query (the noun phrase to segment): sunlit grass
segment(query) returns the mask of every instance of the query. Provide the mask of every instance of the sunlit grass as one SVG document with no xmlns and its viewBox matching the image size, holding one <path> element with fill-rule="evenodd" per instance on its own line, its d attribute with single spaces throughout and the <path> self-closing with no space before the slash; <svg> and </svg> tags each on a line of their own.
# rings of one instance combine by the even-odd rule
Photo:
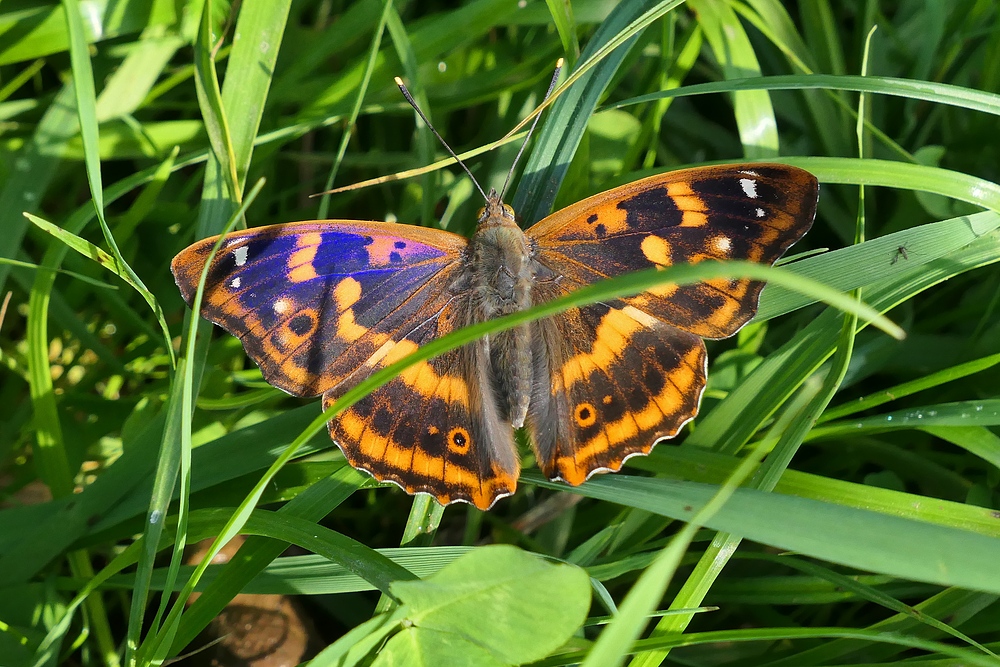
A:
<svg viewBox="0 0 1000 667">
<path fill-rule="evenodd" d="M 606 665 L 638 651 L 634 664 L 876 664 L 916 657 L 996 665 L 1000 547 L 998 524 L 1000 293 L 1000 146 L 995 139 L 1000 105 L 1000 16 L 990 3 L 858 8 L 856 3 L 803 3 L 793 16 L 778 2 L 558 2 L 474 0 L 455 8 L 433 3 L 243 1 L 236 8 L 127 0 L 102 17 L 92 3 L 64 2 L 33 12 L 0 5 L 0 258 L 0 299 L 12 293 L 0 333 L 0 648 L 1 665 L 146 663 L 178 656 L 239 591 L 350 595 L 308 605 L 326 646 L 345 636 L 362 648 L 378 601 L 394 581 L 431 574 L 479 544 L 506 542 L 587 568 L 594 590 L 591 618 L 613 613 L 639 579 L 666 585 L 657 634 L 645 636 L 646 619 L 629 605 L 611 626 L 593 625 L 543 664 L 579 663 L 606 626 L 611 633 L 589 659 Z M 699 417 L 679 440 L 575 490 L 526 471 L 518 492 L 484 515 L 473 508 L 420 503 L 347 467 L 317 420 L 320 406 L 269 389 L 235 340 L 190 321 L 167 267 L 174 254 L 194 240 L 221 231 L 260 177 L 266 184 L 244 214 L 249 226 L 318 217 L 321 190 L 434 164 L 445 152 L 415 120 L 391 80 L 399 74 L 458 153 L 472 152 L 505 136 L 538 105 L 559 56 L 581 75 L 546 109 L 510 199 L 526 224 L 584 196 L 659 171 L 702 163 L 776 159 L 811 170 L 822 182 L 818 222 L 792 253 L 830 249 L 789 264 L 763 296 L 758 319 L 732 340 L 710 344 L 710 383 Z M 481 201 L 465 175 L 453 167 L 330 196 L 329 218 L 395 220 L 470 232 Z M 187 608 L 159 591 L 182 588 L 202 575 L 170 555 L 177 545 L 222 534 L 227 528 L 251 534 L 236 561 L 205 571 L 202 596 Z M 859 296 L 908 334 L 899 342 L 861 319 L 856 332 L 798 276 Z M 482 187 L 501 186 L 519 143 L 514 140 L 468 161 Z M 673 538 L 720 489 L 733 497 L 704 517 L 691 545 Z M 725 487 L 747 458 L 770 453 L 740 489 Z M 866 186 L 866 243 L 854 244 L 859 184 Z M 858 90 L 867 91 L 865 152 L 857 157 Z M 864 78 L 859 77 L 864 37 L 877 24 Z M 281 556 L 290 542 L 328 559 Z M 53 236 L 30 224 L 25 211 L 62 229 Z M 295 458 L 268 472 L 295 442 Z M 179 523 L 176 490 L 183 488 L 186 508 Z"/>
</svg>

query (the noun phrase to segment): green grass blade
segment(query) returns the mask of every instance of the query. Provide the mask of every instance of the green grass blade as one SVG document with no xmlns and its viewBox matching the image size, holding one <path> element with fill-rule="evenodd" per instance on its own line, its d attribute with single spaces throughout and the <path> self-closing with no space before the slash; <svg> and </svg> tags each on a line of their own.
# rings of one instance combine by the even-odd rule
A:
<svg viewBox="0 0 1000 667">
<path fill-rule="evenodd" d="M 206 1 L 203 6 L 196 48 L 195 84 L 204 125 L 211 143 L 214 158 L 225 181 L 228 191 L 238 204 L 242 198 L 242 183 L 238 173 L 237 160 L 229 127 L 228 116 L 223 102 L 213 55 L 214 51 L 212 9 L 213 5 L 211 1 Z"/>
<path fill-rule="evenodd" d="M 738 79 L 700 84 L 694 84 L 671 90 L 666 90 L 617 102 L 608 108 L 622 108 L 659 99 L 714 93 L 726 93 L 745 90 L 801 90 L 824 89 L 875 93 L 902 97 L 973 110 L 995 115 L 1000 114 L 1000 95 L 967 87 L 944 83 L 895 77 L 819 74 L 805 75 L 779 75 Z"/>
<path fill-rule="evenodd" d="M 246 586 L 287 548 L 287 543 L 270 538 L 251 537 L 241 546 L 239 559 L 232 560 L 223 567 L 223 572 L 214 577 L 207 588 L 190 607 L 181 619 L 171 652 L 176 654 L 192 641 L 222 610 L 226 604 Z M 345 465 L 337 472 L 309 488 L 281 508 L 278 514 L 287 514 L 302 520 L 317 522 L 335 509 L 371 478 Z"/>
<path fill-rule="evenodd" d="M 566 91 L 554 102 L 549 116 L 538 133 L 536 143 L 527 160 L 512 205 L 527 224 L 535 222 L 548 213 L 583 135 L 589 119 L 603 92 L 635 42 L 636 24 L 640 24 L 648 14 L 644 3 L 635 0 L 619 3 L 594 35 L 582 55 L 577 70 L 560 87 Z M 658 3 L 650 12 L 664 13 L 681 2 Z"/>
<path fill-rule="evenodd" d="M 75 93 L 72 83 L 66 83 L 54 97 L 36 127 L 35 131 L 22 148 L 12 157 L 17 168 L 7 175 L 0 189 L 0 228 L 5 232 L 0 237 L 0 257 L 14 259 L 29 223 L 21 214 L 24 210 L 35 210 L 55 175 L 68 141 L 78 132 L 79 128 L 76 112 Z M 4 289 L 10 269 L 7 265 L 0 265 L 0 292 Z"/>
<path fill-rule="evenodd" d="M 721 69 L 725 79 L 736 78 L 745 78 L 749 75 L 759 75 L 761 70 L 754 49 L 735 12 L 728 4 L 712 1 L 692 0 L 687 3 L 695 11 L 699 23 Z M 758 90 L 732 92 L 734 114 L 745 158 L 750 159 L 762 159 L 776 157 L 780 151 L 774 110 L 767 92 Z"/>
<path fill-rule="evenodd" d="M 780 494 L 748 489 L 736 489 L 732 500 L 704 522 L 706 526 L 785 550 L 797 552 L 859 569 L 887 574 L 908 579 L 995 593 L 1000 592 L 1000 575 L 993 566 L 1000 539 L 952 528 Z M 589 497 L 638 508 L 687 522 L 713 497 L 718 487 L 689 482 L 621 475 L 608 475 L 593 478 L 573 491 Z M 555 484 L 533 473 L 527 473 L 535 484 L 556 489 Z"/>
</svg>

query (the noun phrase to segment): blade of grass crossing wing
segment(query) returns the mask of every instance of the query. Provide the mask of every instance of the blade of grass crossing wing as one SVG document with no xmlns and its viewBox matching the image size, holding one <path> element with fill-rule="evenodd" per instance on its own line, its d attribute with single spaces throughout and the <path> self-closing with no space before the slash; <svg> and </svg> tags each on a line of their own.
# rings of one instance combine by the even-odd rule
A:
<svg viewBox="0 0 1000 667">
<path fill-rule="evenodd" d="M 275 475 L 303 444 L 324 428 L 330 418 L 388 381 L 413 364 L 475 340 L 485 335 L 587 303 L 643 291 L 652 285 L 670 282 L 682 284 L 721 275 L 749 275 L 787 284 L 795 283 L 796 287 L 813 291 L 866 317 L 872 317 L 874 313 L 837 293 L 812 282 L 787 278 L 782 270 L 744 262 L 714 263 L 705 262 L 697 265 L 679 265 L 660 271 L 644 271 L 597 283 L 561 298 L 519 313 L 469 326 L 429 343 L 407 357 L 380 370 L 347 392 L 327 410 L 313 421 L 278 458 L 261 478 L 221 531 L 201 564 L 183 588 L 164 623 L 164 630 L 142 648 L 141 655 L 162 660 L 165 656 L 184 603 L 204 573 L 204 569 L 215 555 L 245 524 L 259 499 Z M 881 324 L 889 329 L 896 329 L 883 318 L 879 318 Z"/>
</svg>

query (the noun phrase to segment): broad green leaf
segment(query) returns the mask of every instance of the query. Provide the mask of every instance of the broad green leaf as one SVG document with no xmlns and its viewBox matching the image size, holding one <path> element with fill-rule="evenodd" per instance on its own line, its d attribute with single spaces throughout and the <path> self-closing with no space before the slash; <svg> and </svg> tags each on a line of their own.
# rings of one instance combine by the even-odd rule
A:
<svg viewBox="0 0 1000 667">
<path fill-rule="evenodd" d="M 550 563 L 537 556 L 508 545 L 497 545 L 478 549 L 458 559 L 425 581 L 395 582 L 390 589 L 405 607 L 407 620 L 421 630 L 434 631 L 433 635 L 414 635 L 408 642 L 447 638 L 450 645 L 458 641 L 470 642 L 487 651 L 503 664 L 519 664 L 540 659 L 562 645 L 582 625 L 590 605 L 590 588 L 587 573 L 573 565 Z"/>
<path fill-rule="evenodd" d="M 512 663 L 499 661 L 494 655 L 481 646 L 468 640 L 460 635 L 417 626 L 406 628 L 390 638 L 373 663 L 373 667 L 434 667 L 444 665 L 459 667 L 503 667 Z M 487 619 L 481 619 L 481 623 L 488 624 Z M 508 637 L 508 641 L 517 641 L 512 637 Z M 485 630 L 489 625 L 481 625 Z"/>
</svg>

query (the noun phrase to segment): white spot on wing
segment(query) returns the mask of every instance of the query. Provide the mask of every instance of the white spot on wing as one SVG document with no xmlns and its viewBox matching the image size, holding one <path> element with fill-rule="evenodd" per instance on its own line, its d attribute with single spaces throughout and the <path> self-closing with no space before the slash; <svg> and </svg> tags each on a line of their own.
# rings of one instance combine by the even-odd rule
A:
<svg viewBox="0 0 1000 667">
<path fill-rule="evenodd" d="M 762 218 L 766 217 L 766 212 L 761 208 L 756 208 L 755 214 L 756 213 L 757 218 Z"/>
<path fill-rule="evenodd" d="M 248 246 L 241 246 L 234 249 L 233 251 L 235 262 L 238 267 L 245 265 L 247 261 L 248 257 Z"/>
<path fill-rule="evenodd" d="M 742 178 L 739 182 L 746 196 L 752 199 L 757 199 L 757 189 L 755 180 L 748 178 Z"/>
<path fill-rule="evenodd" d="M 279 299 L 273 303 L 273 308 L 274 312 L 279 315 L 285 314 L 289 309 L 290 303 L 285 299 Z"/>
<path fill-rule="evenodd" d="M 239 289 L 241 285 L 241 278 L 238 276 L 232 280 L 230 284 L 233 289 Z"/>
<path fill-rule="evenodd" d="M 727 255 L 731 249 L 731 239 L 725 236 L 719 236 L 714 239 L 714 244 L 715 248 L 720 254 Z"/>
</svg>

